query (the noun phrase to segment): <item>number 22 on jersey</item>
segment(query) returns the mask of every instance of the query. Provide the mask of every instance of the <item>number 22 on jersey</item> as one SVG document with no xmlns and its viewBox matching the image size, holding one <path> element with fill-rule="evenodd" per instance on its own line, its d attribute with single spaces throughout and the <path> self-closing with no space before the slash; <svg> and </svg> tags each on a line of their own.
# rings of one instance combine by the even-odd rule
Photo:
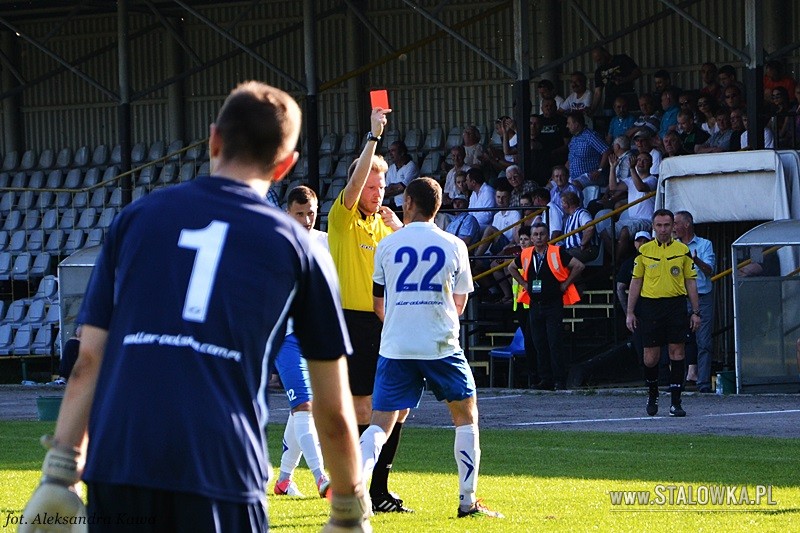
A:
<svg viewBox="0 0 800 533">
<path fill-rule="evenodd" d="M 419 263 L 417 251 L 413 248 L 406 246 L 400 248 L 396 251 L 394 259 L 395 263 L 404 263 L 405 265 L 397 280 L 396 287 L 396 292 L 421 291 L 427 291 L 442 292 L 442 284 L 438 283 L 432 283 L 432 281 L 445 265 L 445 253 L 442 248 L 435 246 L 430 246 L 424 249 L 422 253 L 422 261 L 431 263 L 425 272 L 419 284 L 415 283 L 409 283 L 408 279 L 416 269 Z"/>
</svg>

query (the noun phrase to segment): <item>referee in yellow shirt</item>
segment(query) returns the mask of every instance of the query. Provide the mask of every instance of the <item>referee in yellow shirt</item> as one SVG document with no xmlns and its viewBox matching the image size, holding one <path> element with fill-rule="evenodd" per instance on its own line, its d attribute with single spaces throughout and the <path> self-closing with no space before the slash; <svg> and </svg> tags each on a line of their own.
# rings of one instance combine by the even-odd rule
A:
<svg viewBox="0 0 800 533">
<path fill-rule="evenodd" d="M 390 208 L 382 205 L 386 185 L 385 176 L 388 167 L 383 157 L 375 153 L 387 121 L 386 114 L 392 110 L 377 108 L 372 110 L 370 131 L 361 154 L 350 167 L 348 183 L 335 201 L 328 217 L 328 240 L 332 257 L 338 273 L 345 321 L 350 335 L 353 351 L 348 360 L 348 373 L 360 434 L 369 426 L 372 412 L 372 396 L 383 324 L 373 310 L 372 278 L 374 270 L 375 251 L 380 240 L 404 225 Z M 388 477 L 399 442 L 404 420 L 408 414 L 408 410 L 402 412 L 376 463 L 370 486 L 370 493 L 374 512 L 410 512 L 401 499 L 388 491 Z"/>
<path fill-rule="evenodd" d="M 675 215 L 667 209 L 659 209 L 653 215 L 653 229 L 656 235 L 656 239 L 642 245 L 634 264 L 633 275 L 629 289 L 626 323 L 629 330 L 640 328 L 644 349 L 645 380 L 649 394 L 646 411 L 651 417 L 658 413 L 658 365 L 662 345 L 668 344 L 671 367 L 670 376 L 671 416 L 682 417 L 687 414 L 680 404 L 685 368 L 684 360 L 687 319 L 686 296 L 690 299 L 692 310 L 688 323 L 692 331 L 696 331 L 700 326 L 699 302 L 696 284 L 696 271 L 687 246 L 672 237 Z M 637 317 L 635 313 L 636 306 L 642 296 Z"/>
</svg>

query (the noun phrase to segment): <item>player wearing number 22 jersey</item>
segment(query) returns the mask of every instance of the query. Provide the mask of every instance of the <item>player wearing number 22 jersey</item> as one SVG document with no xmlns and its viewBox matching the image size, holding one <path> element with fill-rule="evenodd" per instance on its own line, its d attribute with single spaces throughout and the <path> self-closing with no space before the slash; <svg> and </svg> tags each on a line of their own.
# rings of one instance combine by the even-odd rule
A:
<svg viewBox="0 0 800 533">
<path fill-rule="evenodd" d="M 250 504 L 264 502 L 268 464 L 263 429 L 267 419 L 266 396 L 269 363 L 284 337 L 287 317 L 295 316 L 294 330 L 308 359 L 335 359 L 351 351 L 343 322 L 334 267 L 327 253 L 317 253 L 307 231 L 285 214 L 268 206 L 254 189 L 241 182 L 219 177 L 200 177 L 192 182 L 156 192 L 131 204 L 115 218 L 93 273 L 78 321 L 108 330 L 108 340 L 90 416 L 88 453 L 84 479 L 90 482 L 125 485 L 204 495 L 209 498 Z"/>
</svg>

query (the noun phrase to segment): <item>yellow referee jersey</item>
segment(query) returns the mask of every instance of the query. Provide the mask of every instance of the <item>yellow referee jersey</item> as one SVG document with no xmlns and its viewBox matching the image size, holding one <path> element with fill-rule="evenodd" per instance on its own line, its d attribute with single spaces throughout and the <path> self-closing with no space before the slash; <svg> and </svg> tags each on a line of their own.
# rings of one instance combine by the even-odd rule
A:
<svg viewBox="0 0 800 533">
<path fill-rule="evenodd" d="M 639 250 L 640 255 L 635 258 L 633 273 L 633 278 L 643 278 L 641 296 L 647 298 L 665 298 L 686 295 L 685 279 L 696 279 L 696 271 L 687 246 L 679 241 L 673 240 L 665 245 L 659 243 L 656 239 L 642 245 Z"/>
<path fill-rule="evenodd" d="M 391 229 L 385 225 L 379 214 L 364 217 L 358 209 L 358 201 L 349 211 L 344 205 L 344 191 L 341 191 L 328 216 L 328 243 L 338 274 L 342 299 L 342 305 L 344 309 L 360 311 L 373 311 L 372 287 L 372 277 L 374 270 L 374 257 L 378 242 L 386 236 L 392 233 Z"/>
</svg>

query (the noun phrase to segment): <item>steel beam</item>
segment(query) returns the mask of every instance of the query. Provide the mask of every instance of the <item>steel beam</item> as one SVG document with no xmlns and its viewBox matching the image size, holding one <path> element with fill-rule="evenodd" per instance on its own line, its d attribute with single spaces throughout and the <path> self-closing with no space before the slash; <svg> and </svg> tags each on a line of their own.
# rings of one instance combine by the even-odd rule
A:
<svg viewBox="0 0 800 533">
<path fill-rule="evenodd" d="M 749 144 L 756 149 L 764 149 L 764 135 L 765 117 L 759 117 L 758 110 L 761 106 L 764 91 L 763 83 L 764 45 L 763 24 L 763 11 L 760 0 L 745 0 L 745 40 L 749 53 L 749 59 L 745 66 L 745 79 L 746 99 L 749 104 L 747 110 L 749 130 L 748 135 Z M 777 149 L 779 142 L 779 136 L 775 134 L 775 145 Z"/>
<path fill-rule="evenodd" d="M 161 24 L 188 56 L 192 58 L 195 64 L 202 64 L 202 60 L 198 54 L 191 48 L 179 32 L 175 28 L 171 22 L 161 13 L 151 0 L 143 0 L 145 4 L 149 7 Z"/>
<path fill-rule="evenodd" d="M 588 16 L 583 9 L 578 6 L 574 0 L 568 0 L 567 5 L 574 11 L 587 27 L 597 40 L 602 40 L 603 36 L 597 27 L 591 20 Z"/>
<path fill-rule="evenodd" d="M 531 178 L 531 155 L 529 118 L 531 110 L 529 67 L 530 63 L 529 12 L 527 0 L 514 0 L 513 5 L 514 39 L 514 52 L 516 72 L 513 92 L 516 105 L 513 112 L 517 127 L 517 163 L 521 169 L 523 179 Z"/>
<path fill-rule="evenodd" d="M 316 0 L 303 0 L 303 6 L 304 22 L 303 26 L 304 34 L 304 50 L 306 83 L 305 120 L 306 154 L 308 172 L 307 176 L 310 187 L 321 197 L 321 192 L 319 178 L 319 112 L 317 102 L 317 74 L 316 37 L 316 11 L 315 6 Z"/>
<path fill-rule="evenodd" d="M 440 29 L 491 64 L 493 65 L 510 78 L 515 79 L 517 75 L 517 72 L 494 58 L 487 53 L 481 48 L 474 44 L 438 19 L 438 18 L 431 14 L 411 0 L 401 0 L 414 11 L 418 13 L 430 21 Z"/>
<path fill-rule="evenodd" d="M 242 50 L 271 71 L 287 81 L 298 90 L 305 92 L 306 88 L 302 83 L 296 80 L 289 74 L 260 55 L 225 30 L 181 0 L 172 0 L 182 7 L 189 13 L 198 19 L 215 32 Z"/>
<path fill-rule="evenodd" d="M 395 48 L 390 44 L 357 6 L 350 0 L 344 0 L 345 3 L 350 10 L 373 36 L 376 40 L 386 51 L 391 53 L 395 51 Z"/>
<path fill-rule="evenodd" d="M 131 105 L 129 29 L 129 0 L 117 0 L 117 35 L 119 96 L 118 115 L 118 133 L 121 152 L 121 172 L 125 173 L 131 170 Z M 129 204 L 132 200 L 132 193 L 134 181 L 132 176 L 129 172 L 121 182 L 123 206 Z"/>
</svg>

